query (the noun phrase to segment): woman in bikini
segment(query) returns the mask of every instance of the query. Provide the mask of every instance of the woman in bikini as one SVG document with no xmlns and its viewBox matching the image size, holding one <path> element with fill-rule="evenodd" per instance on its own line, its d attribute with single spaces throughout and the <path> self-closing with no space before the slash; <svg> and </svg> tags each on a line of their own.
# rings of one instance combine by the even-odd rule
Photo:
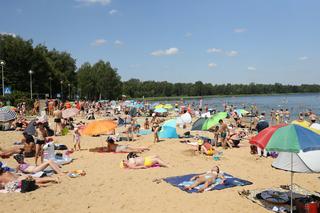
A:
<svg viewBox="0 0 320 213">
<path fill-rule="evenodd" d="M 144 169 L 149 168 L 153 166 L 158 165 L 161 167 L 169 167 L 169 165 L 162 160 L 159 156 L 156 155 L 154 156 L 141 157 L 129 158 L 129 160 L 124 160 L 123 159 L 122 164 L 124 168 L 135 169 Z"/>
<path fill-rule="evenodd" d="M 191 190 L 196 187 L 202 184 L 204 184 L 204 186 L 202 188 L 198 189 L 198 192 L 204 192 L 204 190 L 208 188 L 213 184 L 214 184 L 217 178 L 221 178 L 222 180 L 226 179 L 220 174 L 220 170 L 218 166 L 214 166 L 211 170 L 205 173 L 198 175 L 194 176 L 189 180 L 191 181 L 195 181 L 192 185 L 185 187 L 185 190 Z"/>
<path fill-rule="evenodd" d="M 38 166 L 33 166 L 29 164 L 24 161 L 24 156 L 20 154 L 18 154 L 14 156 L 15 160 L 17 161 L 19 165 L 18 164 L 17 170 L 23 172 L 23 173 L 32 174 L 42 171 L 49 167 L 53 169 L 52 170 L 58 174 L 62 174 L 62 173 L 59 166 L 54 162 L 52 160 L 48 160 L 48 161 L 43 163 Z"/>
<path fill-rule="evenodd" d="M 154 133 L 154 143 L 159 142 L 160 142 L 159 138 L 158 133 L 160 129 L 160 120 L 156 115 L 155 113 L 154 115 L 153 113 L 151 122 L 152 126 L 152 130 Z"/>
</svg>

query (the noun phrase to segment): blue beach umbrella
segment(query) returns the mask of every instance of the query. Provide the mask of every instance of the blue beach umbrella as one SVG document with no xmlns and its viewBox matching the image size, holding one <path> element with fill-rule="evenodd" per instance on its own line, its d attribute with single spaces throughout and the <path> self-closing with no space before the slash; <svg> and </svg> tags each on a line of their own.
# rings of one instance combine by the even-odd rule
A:
<svg viewBox="0 0 320 213">
<path fill-rule="evenodd" d="M 154 112 L 159 113 L 163 113 L 167 112 L 167 110 L 163 108 L 157 108 L 159 109 L 155 109 Z"/>
</svg>

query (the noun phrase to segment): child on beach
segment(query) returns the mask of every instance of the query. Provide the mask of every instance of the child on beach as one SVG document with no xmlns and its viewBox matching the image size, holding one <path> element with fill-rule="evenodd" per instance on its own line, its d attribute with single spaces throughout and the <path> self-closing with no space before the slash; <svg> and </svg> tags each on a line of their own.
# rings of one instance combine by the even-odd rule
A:
<svg viewBox="0 0 320 213">
<path fill-rule="evenodd" d="M 74 129 L 73 135 L 74 149 L 76 152 L 77 150 L 77 146 L 79 151 L 81 150 L 80 141 L 81 137 L 80 130 L 81 124 L 77 124 Z"/>
<path fill-rule="evenodd" d="M 150 128 L 149 123 L 148 117 L 147 119 L 146 117 L 144 124 L 144 129 L 149 129 Z"/>
</svg>

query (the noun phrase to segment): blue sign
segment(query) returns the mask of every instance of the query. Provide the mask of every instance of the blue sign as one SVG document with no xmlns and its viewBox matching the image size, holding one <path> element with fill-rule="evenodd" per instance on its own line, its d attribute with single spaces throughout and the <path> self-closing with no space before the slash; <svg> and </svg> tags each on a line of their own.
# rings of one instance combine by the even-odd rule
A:
<svg viewBox="0 0 320 213">
<path fill-rule="evenodd" d="M 12 92 L 12 88 L 10 87 L 5 87 L 4 92 L 4 94 L 11 94 Z"/>
</svg>

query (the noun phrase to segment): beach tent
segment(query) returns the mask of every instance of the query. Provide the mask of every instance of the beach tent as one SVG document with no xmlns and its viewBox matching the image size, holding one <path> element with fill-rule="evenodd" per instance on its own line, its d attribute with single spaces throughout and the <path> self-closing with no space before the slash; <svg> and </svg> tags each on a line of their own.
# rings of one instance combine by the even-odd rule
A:
<svg viewBox="0 0 320 213">
<path fill-rule="evenodd" d="M 177 138 L 179 137 L 176 131 L 176 120 L 174 119 L 173 119 L 166 121 L 162 126 L 161 130 L 158 134 L 159 138 Z"/>
<path fill-rule="evenodd" d="M 202 127 L 205 122 L 206 122 L 207 118 L 200 118 L 194 122 L 192 126 L 191 131 L 193 131 L 202 130 Z"/>
<path fill-rule="evenodd" d="M 291 153 L 285 152 L 280 152 L 276 160 L 272 163 L 272 167 L 283 170 L 290 171 L 298 173 L 319 173 L 320 171 L 320 165 L 319 161 L 320 157 L 320 150 L 314 150 L 316 151 L 304 152 L 300 151 L 299 153 L 293 153 L 292 160 L 292 169 L 291 166 Z"/>
</svg>

